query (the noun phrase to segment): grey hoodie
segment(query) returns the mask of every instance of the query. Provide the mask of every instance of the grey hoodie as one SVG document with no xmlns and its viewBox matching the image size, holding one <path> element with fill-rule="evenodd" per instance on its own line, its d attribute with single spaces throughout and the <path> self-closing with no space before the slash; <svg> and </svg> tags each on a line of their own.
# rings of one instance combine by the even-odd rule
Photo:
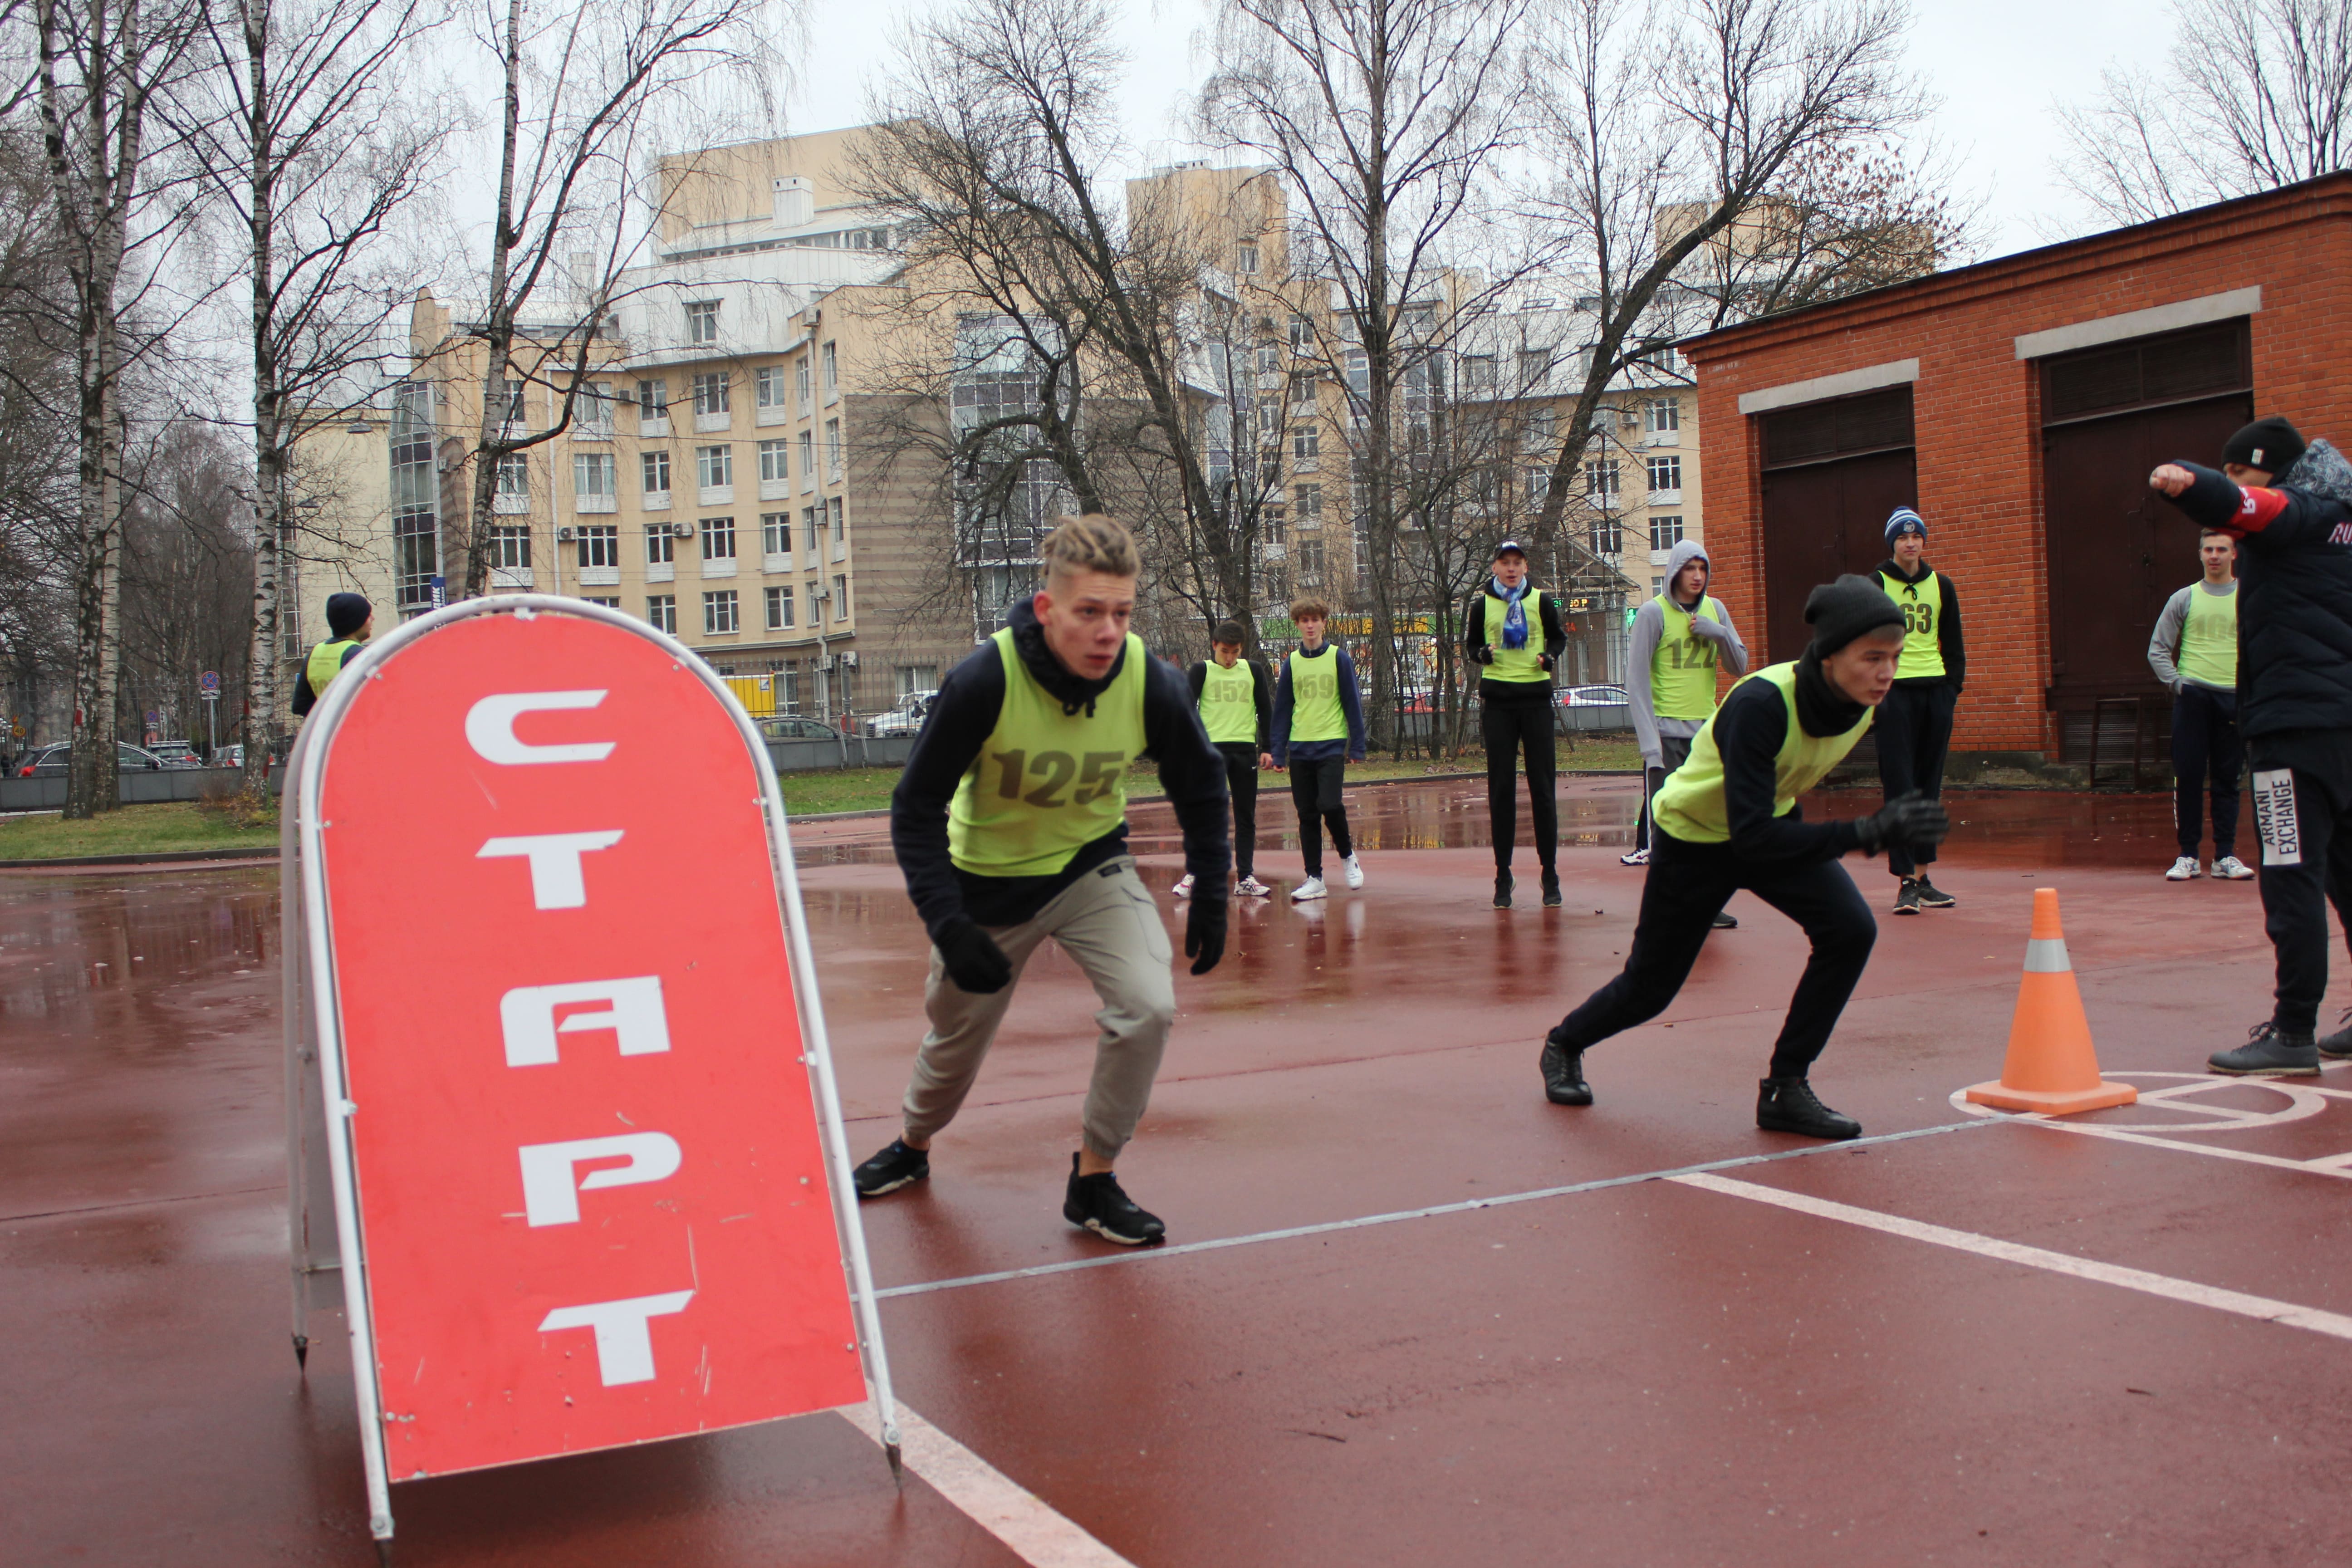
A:
<svg viewBox="0 0 2352 1568">
<path fill-rule="evenodd" d="M 1659 717 L 1655 712 L 1652 687 L 1652 665 L 1665 626 L 1664 610 L 1654 596 L 1638 609 L 1631 629 L 1627 656 L 1626 689 L 1638 746 L 1646 766 L 1663 765 L 1662 733 L 1685 739 L 1696 735 L 1705 721 Z M 1718 661 L 1737 679 L 1748 670 L 1748 651 L 1721 601 L 1701 595 L 1723 618 L 1719 623 L 1694 613 L 1692 630 L 1718 643 Z M 1685 540 L 1673 548 L 1665 570 L 1666 593 L 1672 595 L 1677 574 L 1694 558 L 1706 564 L 1711 584 L 1711 560 L 1698 541 Z"/>
</svg>

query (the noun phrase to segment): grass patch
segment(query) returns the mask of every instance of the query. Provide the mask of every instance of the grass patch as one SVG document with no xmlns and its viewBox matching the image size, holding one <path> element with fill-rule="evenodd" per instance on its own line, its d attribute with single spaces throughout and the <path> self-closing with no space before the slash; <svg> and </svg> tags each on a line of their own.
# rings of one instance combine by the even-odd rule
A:
<svg viewBox="0 0 2352 1568">
<path fill-rule="evenodd" d="M 278 847 L 278 833 L 274 813 L 243 819 L 208 803 L 179 802 L 124 806 L 89 820 L 68 821 L 55 813 L 0 819 L 0 859 L 48 859 L 105 855 L 131 855 L 244 847 L 272 854 Z"/>
</svg>

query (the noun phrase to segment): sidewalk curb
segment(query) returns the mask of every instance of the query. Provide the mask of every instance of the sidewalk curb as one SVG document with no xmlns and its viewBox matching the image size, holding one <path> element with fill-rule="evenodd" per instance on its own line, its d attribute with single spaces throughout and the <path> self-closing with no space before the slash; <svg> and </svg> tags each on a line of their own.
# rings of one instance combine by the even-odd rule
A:
<svg viewBox="0 0 2352 1568">
<path fill-rule="evenodd" d="M 275 846 L 257 846 L 250 847 L 16 859 L 0 859 L 0 870 L 19 870 L 66 868 L 158 866 L 228 860 L 275 861 L 280 853 Z"/>
</svg>

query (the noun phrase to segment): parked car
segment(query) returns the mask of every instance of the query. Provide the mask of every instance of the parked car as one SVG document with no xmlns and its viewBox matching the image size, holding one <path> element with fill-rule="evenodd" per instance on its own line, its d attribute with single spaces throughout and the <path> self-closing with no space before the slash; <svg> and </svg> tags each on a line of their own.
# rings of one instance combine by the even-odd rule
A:
<svg viewBox="0 0 2352 1568">
<path fill-rule="evenodd" d="M 232 768 L 242 769 L 244 765 L 244 752 L 242 742 L 235 742 L 217 747 L 214 752 L 208 765 L 218 768 Z"/>
<path fill-rule="evenodd" d="M 923 691 L 902 697 L 897 707 L 868 721 L 867 734 L 875 738 L 911 736 L 919 732 L 938 694 L 934 691 Z"/>
<path fill-rule="evenodd" d="M 190 741 L 163 741 L 147 749 L 168 768 L 198 768 L 205 765 Z"/>
<path fill-rule="evenodd" d="M 1556 698 L 1561 707 L 1622 707 L 1628 705 L 1628 695 L 1621 685 L 1587 685 L 1560 688 Z"/>
<path fill-rule="evenodd" d="M 68 771 L 69 743 L 54 743 L 29 754 L 19 766 L 17 777 L 64 776 Z M 153 753 L 128 743 L 118 742 L 118 768 L 120 772 L 161 771 L 168 765 Z"/>
<path fill-rule="evenodd" d="M 770 741 L 791 740 L 837 741 L 842 737 L 839 731 L 817 721 L 793 716 L 779 716 L 758 721 L 759 728 L 763 738 Z"/>
</svg>

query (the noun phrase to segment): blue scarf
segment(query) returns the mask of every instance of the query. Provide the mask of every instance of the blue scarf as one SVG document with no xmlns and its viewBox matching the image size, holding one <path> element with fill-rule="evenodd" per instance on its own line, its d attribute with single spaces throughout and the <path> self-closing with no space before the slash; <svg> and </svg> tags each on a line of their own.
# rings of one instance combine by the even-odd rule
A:
<svg viewBox="0 0 2352 1568">
<path fill-rule="evenodd" d="M 1523 579 L 1517 589 L 1507 589 L 1497 578 L 1490 578 L 1490 592 L 1506 601 L 1507 606 L 1502 627 L 1501 647 L 1514 650 L 1525 649 L 1528 642 L 1528 627 L 1523 602 L 1530 585 L 1529 579 Z"/>
</svg>

